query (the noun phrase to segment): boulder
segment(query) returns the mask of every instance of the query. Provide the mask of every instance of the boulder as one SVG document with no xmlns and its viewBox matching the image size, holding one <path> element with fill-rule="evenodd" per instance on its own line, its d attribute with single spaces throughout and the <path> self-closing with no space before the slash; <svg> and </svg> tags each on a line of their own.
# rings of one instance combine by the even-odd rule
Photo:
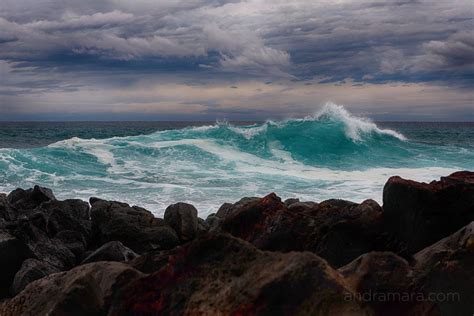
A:
<svg viewBox="0 0 474 316">
<path fill-rule="evenodd" d="M 164 219 L 177 233 L 182 242 L 187 241 L 194 239 L 196 237 L 198 229 L 198 223 L 197 210 L 193 205 L 185 203 L 177 203 L 168 206 L 165 211 L 164 215 Z"/>
<path fill-rule="evenodd" d="M 94 245 L 97 247 L 109 241 L 120 241 L 127 247 L 140 254 L 149 251 L 157 249 L 169 249 L 180 243 L 176 233 L 165 221 L 155 218 L 151 212 L 139 207 L 130 207 L 128 204 L 95 199 L 92 204 L 91 213 L 94 236 Z"/>
<path fill-rule="evenodd" d="M 261 199 L 248 199 L 233 206 L 220 225 L 222 230 L 250 242 L 261 249 L 275 251 L 311 251 L 326 259 L 331 264 L 337 267 L 344 265 L 364 253 L 377 250 L 384 250 L 388 245 L 381 226 L 382 209 L 374 200 L 367 200 L 360 204 L 341 200 L 330 200 L 319 203 L 301 202 L 294 203 L 288 208 L 279 197 L 272 193 Z"/>
<path fill-rule="evenodd" d="M 63 230 L 56 234 L 56 238 L 60 241 L 74 254 L 76 258 L 76 262 L 80 262 L 84 259 L 87 247 L 87 243 L 85 237 L 81 232 L 70 230 Z"/>
<path fill-rule="evenodd" d="M 474 293 L 473 289 L 474 281 L 474 221 L 469 224 L 455 233 L 439 241 L 415 254 L 414 258 L 416 262 L 415 267 L 417 272 L 416 276 L 415 287 L 416 291 L 424 293 L 426 297 L 432 296 L 435 305 L 440 315 L 469 315 L 474 309 Z"/>
<path fill-rule="evenodd" d="M 45 229 L 46 221 L 43 213 L 39 212 L 38 213 L 34 213 L 30 216 L 20 218 L 16 227 L 11 230 L 11 233 L 24 243 L 30 250 L 34 257 L 38 258 L 61 271 L 72 268 L 76 263 L 76 257 L 72 251 L 60 240 L 56 238 L 52 238 L 48 236 Z"/>
<path fill-rule="evenodd" d="M 81 264 L 83 264 L 100 261 L 110 261 L 127 262 L 136 258 L 138 255 L 130 249 L 124 246 L 121 242 L 117 241 L 112 241 L 105 244 L 96 250 L 84 259 Z"/>
<path fill-rule="evenodd" d="M 46 188 L 35 185 L 34 188 L 26 190 L 19 188 L 11 192 L 7 197 L 8 202 L 13 206 L 19 210 L 29 210 L 33 209 L 37 207 L 42 203 L 47 201 L 51 201 L 56 199 L 51 189 Z"/>
<path fill-rule="evenodd" d="M 65 230 L 74 231 L 81 233 L 84 236 L 85 240 L 89 240 L 91 236 L 92 226 L 90 219 L 90 213 L 89 204 L 81 200 L 73 199 L 61 201 L 54 200 L 42 203 L 40 207 L 35 210 L 45 214 L 47 223 L 47 231 L 49 235 L 53 237 L 58 233 Z"/>
<path fill-rule="evenodd" d="M 357 299 L 347 300 L 354 294 L 347 286 L 342 276 L 328 265 L 326 261 L 311 253 L 275 253 L 260 251 L 250 244 L 226 234 L 201 236 L 183 246 L 171 251 L 167 265 L 158 271 L 142 279 L 138 279 L 125 288 L 112 306 L 109 315 L 273 315 L 311 314 L 316 315 L 363 315 L 368 313 L 360 305 Z"/>
<path fill-rule="evenodd" d="M 117 262 L 99 262 L 79 266 L 69 271 L 49 275 L 30 284 L 14 298 L 0 305 L 0 315 L 106 315 L 111 302 L 116 294 L 127 284 L 139 278 L 144 277 L 142 273 L 125 264 Z"/>
<path fill-rule="evenodd" d="M 406 260 L 390 252 L 372 252 L 363 255 L 338 270 L 345 278 L 350 287 L 356 292 L 358 296 L 374 310 L 376 315 L 410 315 L 412 311 L 422 309 L 423 302 L 418 302 L 415 297 L 411 287 L 414 276 L 413 269 Z"/>
<path fill-rule="evenodd" d="M 34 281 L 42 278 L 53 273 L 60 272 L 58 269 L 44 262 L 37 259 L 26 259 L 23 263 L 19 271 L 15 275 L 13 283 L 11 287 L 11 293 L 16 296 L 19 293 L 29 284 Z"/>
<path fill-rule="evenodd" d="M 5 230 L 0 230 L 0 265 L 1 269 L 0 278 L 0 298 L 6 295 L 17 271 L 20 270 L 23 260 L 32 256 L 32 254 L 26 245 L 20 240 Z"/>
<path fill-rule="evenodd" d="M 383 199 L 384 219 L 386 230 L 404 243 L 408 253 L 413 254 L 441 239 L 448 236 L 474 220 L 474 172 L 463 171 L 454 173 L 447 177 L 443 177 L 438 181 L 434 181 L 428 184 L 404 179 L 397 177 L 391 177 L 385 185 L 383 193 Z"/>
</svg>

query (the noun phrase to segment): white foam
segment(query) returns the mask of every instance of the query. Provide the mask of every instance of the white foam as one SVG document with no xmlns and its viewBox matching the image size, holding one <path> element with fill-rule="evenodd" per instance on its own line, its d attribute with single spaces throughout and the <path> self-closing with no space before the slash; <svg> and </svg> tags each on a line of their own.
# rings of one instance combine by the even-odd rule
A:
<svg viewBox="0 0 474 316">
<path fill-rule="evenodd" d="M 314 120 L 314 119 L 318 120 L 322 118 L 327 117 L 333 118 L 341 121 L 344 123 L 346 131 L 346 136 L 356 141 L 362 140 L 363 134 L 367 134 L 373 132 L 381 134 L 389 135 L 397 138 L 401 140 L 406 140 L 406 137 L 400 133 L 389 129 L 382 129 L 378 128 L 376 124 L 366 118 L 357 117 L 349 113 L 342 105 L 338 105 L 331 102 L 327 102 L 313 117 L 308 117 L 305 119 Z"/>
</svg>

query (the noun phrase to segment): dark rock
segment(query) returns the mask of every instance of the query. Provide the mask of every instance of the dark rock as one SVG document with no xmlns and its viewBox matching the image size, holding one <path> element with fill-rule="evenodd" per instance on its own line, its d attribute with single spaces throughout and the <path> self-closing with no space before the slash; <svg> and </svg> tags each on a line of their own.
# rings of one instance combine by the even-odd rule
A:
<svg viewBox="0 0 474 316">
<path fill-rule="evenodd" d="M 57 268 L 53 267 L 50 265 L 37 259 L 26 259 L 23 263 L 19 271 L 15 275 L 13 283 L 11 289 L 12 294 L 16 295 L 22 291 L 27 285 L 34 281 L 42 278 L 53 273 L 60 272 Z"/>
<path fill-rule="evenodd" d="M 205 220 L 209 228 L 209 231 L 214 232 L 216 232 L 220 230 L 220 225 L 222 221 L 222 219 L 215 214 L 210 214 Z"/>
<path fill-rule="evenodd" d="M 81 262 L 85 256 L 86 249 L 87 247 L 87 243 L 85 238 L 83 234 L 79 232 L 70 230 L 61 230 L 55 237 L 62 242 L 76 257 L 76 262 Z"/>
<path fill-rule="evenodd" d="M 8 221 L 12 221 L 16 219 L 17 215 L 16 210 L 12 207 L 8 201 L 7 196 L 6 194 L 0 193 L 0 220 Z"/>
<path fill-rule="evenodd" d="M 284 204 L 288 207 L 293 204 L 296 203 L 300 202 L 301 201 L 297 198 L 288 198 L 290 199 L 286 199 L 284 202 Z"/>
<path fill-rule="evenodd" d="M 232 208 L 233 204 L 231 203 L 226 203 L 222 204 L 215 215 L 216 216 L 220 218 L 225 218 L 230 209 Z"/>
<path fill-rule="evenodd" d="M 179 237 L 183 241 L 188 241 L 196 237 L 198 226 L 197 210 L 193 205 L 185 203 L 177 203 L 171 205 L 166 208 L 164 216 L 164 220 L 176 231 Z"/>
<path fill-rule="evenodd" d="M 199 234 L 203 234 L 208 232 L 210 228 L 209 224 L 203 219 L 198 217 L 197 222 L 198 220 L 197 229 L 197 233 Z"/>
<path fill-rule="evenodd" d="M 360 204 L 339 200 L 328 200 L 319 204 L 307 203 L 303 205 L 298 202 L 291 205 L 291 210 L 273 193 L 261 199 L 252 199 L 238 205 L 234 205 L 220 226 L 222 230 L 252 243 L 261 249 L 275 251 L 312 251 L 326 259 L 333 265 L 338 267 L 347 263 L 364 253 L 377 250 L 383 250 L 387 245 L 381 226 L 381 208 L 374 200 L 367 200 Z"/>
<path fill-rule="evenodd" d="M 10 232 L 27 245 L 34 257 L 38 258 L 50 265 L 62 271 L 73 267 L 76 263 L 76 257 L 66 246 L 63 242 L 56 238 L 51 238 L 46 234 L 45 229 L 46 224 L 43 213 L 34 213 L 29 218 L 25 217 L 21 218 L 16 228 Z"/>
<path fill-rule="evenodd" d="M 159 270 L 167 265 L 170 259 L 170 256 L 179 249 L 179 245 L 178 247 L 171 249 L 173 250 L 168 250 L 152 251 L 145 254 L 136 258 L 129 262 L 132 267 L 144 273 L 148 274 L 159 271 Z"/>
<path fill-rule="evenodd" d="M 179 240 L 175 231 L 162 220 L 156 218 L 148 211 L 139 207 L 131 207 L 126 204 L 122 203 L 99 200 L 92 203 L 91 213 L 96 247 L 110 241 L 120 241 L 127 247 L 138 253 L 142 253 L 148 251 L 156 249 L 169 249 L 179 244 Z"/>
<path fill-rule="evenodd" d="M 377 315 L 410 315 L 412 311 L 422 308 L 423 302 L 418 302 L 413 294 L 411 287 L 414 275 L 413 269 L 406 260 L 390 252 L 372 252 L 361 256 L 338 270 L 346 279 L 349 285 L 361 298 L 365 298 L 365 302 L 370 305 Z"/>
<path fill-rule="evenodd" d="M 435 306 L 441 315 L 470 315 L 474 309 L 474 293 L 473 289 L 474 281 L 474 222 L 471 223 L 450 236 L 447 237 L 424 249 L 414 255 L 416 263 L 415 268 L 417 272 L 416 276 L 415 287 L 416 291 L 424 293 L 426 298 L 431 293 L 435 293 L 436 297 Z"/>
<path fill-rule="evenodd" d="M 402 241 L 406 246 L 408 253 L 412 254 L 437 241 L 453 233 L 474 220 L 474 172 L 457 172 L 447 177 L 442 177 L 440 181 L 434 181 L 429 184 L 406 180 L 399 177 L 390 177 L 384 188 L 383 198 L 384 218 L 386 230 Z"/>
<path fill-rule="evenodd" d="M 55 197 L 52 191 L 48 188 L 40 187 L 36 185 L 33 189 L 24 190 L 20 188 L 13 191 L 8 195 L 7 199 L 10 204 L 16 208 L 20 210 L 28 210 L 33 209 L 37 207 L 42 203 L 48 201 L 55 200 Z"/>
<path fill-rule="evenodd" d="M 289 205 L 288 206 L 288 210 L 292 211 L 293 212 L 310 212 L 318 207 L 319 204 L 315 202 L 296 202 Z"/>
<path fill-rule="evenodd" d="M 87 241 L 90 237 L 92 230 L 90 218 L 90 211 L 88 203 L 81 200 L 72 199 L 70 200 L 59 201 L 55 200 L 42 203 L 40 208 L 35 210 L 42 212 L 46 215 L 47 225 L 47 230 L 49 235 L 54 237 L 58 233 L 64 230 L 73 230 L 82 233 Z"/>
<path fill-rule="evenodd" d="M 9 292 L 9 287 L 13 280 L 15 275 L 20 268 L 23 261 L 27 258 L 31 257 L 32 255 L 27 246 L 23 242 L 4 230 L 0 230 L 0 265 L 1 269 L 0 278 L 0 297 L 4 296 Z"/>
<path fill-rule="evenodd" d="M 88 256 L 81 264 L 83 264 L 100 261 L 110 261 L 127 262 L 134 259 L 139 256 L 130 249 L 124 246 L 121 242 L 117 241 L 112 241 L 105 244 L 95 251 Z"/>
<path fill-rule="evenodd" d="M 30 284 L 14 298 L 0 305 L 0 315 L 106 315 L 114 295 L 127 284 L 143 276 L 143 274 L 126 264 L 115 262 L 98 262 L 79 266 L 69 271 L 49 275 Z"/>
<path fill-rule="evenodd" d="M 291 315 L 295 314 L 360 315 L 366 314 L 359 304 L 357 300 L 345 300 L 354 293 L 346 287 L 344 279 L 322 259 L 308 252 L 300 253 L 276 253 L 264 252 L 243 241 L 227 235 L 207 235 L 198 238 L 172 252 L 167 265 L 157 272 L 131 283 L 121 294 L 113 305 L 109 315 L 186 315 L 195 314 L 218 315 Z"/>
</svg>

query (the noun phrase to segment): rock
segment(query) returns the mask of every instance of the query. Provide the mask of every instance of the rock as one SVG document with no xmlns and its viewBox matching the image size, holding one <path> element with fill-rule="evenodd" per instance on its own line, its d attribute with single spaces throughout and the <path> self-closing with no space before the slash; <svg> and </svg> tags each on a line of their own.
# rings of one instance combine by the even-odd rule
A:
<svg viewBox="0 0 474 316">
<path fill-rule="evenodd" d="M 198 223 L 197 212 L 196 208 L 192 205 L 185 203 L 177 203 L 171 205 L 166 208 L 164 216 L 164 220 L 176 231 L 179 237 L 183 241 L 188 241 L 194 239 L 197 233 Z"/>
<path fill-rule="evenodd" d="M 311 251 L 319 255 L 337 267 L 346 264 L 360 255 L 371 251 L 384 250 L 388 245 L 381 226 L 382 209 L 374 200 L 367 200 L 360 204 L 339 200 L 330 200 L 319 203 L 321 204 L 307 202 L 303 205 L 299 202 L 292 204 L 289 208 L 273 193 L 261 199 L 252 199 L 232 207 L 220 226 L 222 230 L 250 242 L 259 248 L 272 251 Z"/>
<path fill-rule="evenodd" d="M 76 263 L 76 256 L 66 246 L 62 241 L 56 238 L 50 238 L 46 233 L 45 228 L 46 224 L 44 214 L 40 212 L 32 214 L 30 217 L 24 217 L 20 219 L 18 225 L 10 232 L 27 245 L 34 257 L 38 258 L 61 271 L 72 268 Z"/>
<path fill-rule="evenodd" d="M 384 187 L 383 198 L 384 219 L 386 230 L 402 241 L 406 246 L 408 253 L 412 254 L 453 233 L 474 220 L 474 172 L 463 171 L 454 173 L 447 177 L 442 177 L 440 181 L 434 181 L 429 184 L 406 180 L 399 177 L 391 177 Z"/>
<path fill-rule="evenodd" d="M 300 202 L 301 201 L 297 198 L 288 198 L 290 199 L 286 199 L 284 202 L 284 204 L 288 207 L 293 204 L 296 203 Z"/>
<path fill-rule="evenodd" d="M 87 243 L 85 238 L 83 234 L 79 232 L 70 230 L 63 230 L 56 234 L 56 238 L 62 242 L 76 257 L 76 262 L 81 262 L 85 256 L 86 251 L 87 247 Z"/>
<path fill-rule="evenodd" d="M 97 200 L 92 205 L 91 212 L 94 234 L 94 245 L 99 246 L 110 241 L 120 241 L 127 247 L 140 254 L 149 251 L 156 249 L 169 249 L 179 244 L 179 240 L 175 231 L 162 220 L 156 218 L 148 211 L 139 207 L 131 207 L 126 204 L 122 203 Z"/>
<path fill-rule="evenodd" d="M 105 244 L 91 254 L 85 259 L 80 263 L 83 264 L 100 261 L 110 261 L 127 262 L 136 258 L 138 255 L 130 249 L 124 246 L 121 242 L 117 241 L 112 241 Z"/>
<path fill-rule="evenodd" d="M 143 276 L 143 274 L 127 265 L 119 262 L 98 262 L 79 266 L 69 271 L 53 274 L 38 280 L 30 284 L 14 298 L 0 305 L 0 315 L 106 315 L 111 302 L 116 294 L 127 284 Z"/>
<path fill-rule="evenodd" d="M 198 217 L 197 222 L 198 220 L 197 229 L 197 233 L 199 234 L 203 234 L 208 232 L 210 228 L 209 224 L 203 219 Z"/>
<path fill-rule="evenodd" d="M 222 219 L 215 214 L 210 214 L 205 220 L 209 228 L 209 231 L 213 232 L 217 232 L 220 231 L 220 225 L 222 221 Z"/>
<path fill-rule="evenodd" d="M 474 293 L 473 289 L 474 281 L 474 221 L 450 236 L 447 237 L 413 255 L 416 262 L 415 267 L 417 272 L 416 276 L 415 287 L 416 291 L 424 293 L 425 296 L 434 295 L 436 299 L 434 303 L 437 309 L 441 315 L 469 315 L 474 309 Z"/>
<path fill-rule="evenodd" d="M 228 203 L 224 203 L 219 209 L 216 214 L 216 216 L 224 219 L 225 218 L 230 214 L 237 210 L 244 208 L 247 208 L 254 204 L 259 202 L 261 198 L 253 197 L 245 197 L 233 204 Z"/>
<path fill-rule="evenodd" d="M 16 210 L 12 207 L 8 201 L 7 196 L 6 194 L 0 193 L 0 220 L 8 221 L 12 221 L 16 219 L 17 213 L 16 215 Z"/>
<path fill-rule="evenodd" d="M 70 230 L 80 232 L 86 240 L 90 240 L 92 229 L 90 218 L 90 211 L 88 203 L 81 200 L 73 199 L 69 200 L 59 201 L 55 200 L 42 203 L 40 208 L 36 210 L 42 212 L 46 215 L 48 234 L 53 237 L 58 233 L 64 230 Z"/>
<path fill-rule="evenodd" d="M 36 185 L 33 189 L 24 190 L 20 188 L 13 191 L 8 195 L 7 199 L 10 204 L 16 208 L 20 210 L 28 210 L 33 209 L 37 207 L 42 203 L 48 201 L 55 200 L 55 197 L 53 193 L 50 189 L 42 187 Z"/>
<path fill-rule="evenodd" d="M 17 271 L 20 270 L 23 261 L 32 256 L 32 255 L 27 246 L 20 240 L 15 237 L 5 230 L 0 230 L 0 265 L 1 269 L 0 278 L 0 298 L 6 295 Z"/>
<path fill-rule="evenodd" d="M 145 254 L 136 258 L 129 262 L 130 266 L 144 273 L 148 274 L 159 271 L 162 268 L 167 265 L 173 252 L 179 249 L 179 245 L 178 247 L 171 249 L 173 250 L 168 250 L 152 251 Z"/>
<path fill-rule="evenodd" d="M 53 267 L 50 265 L 37 259 L 26 259 L 23 263 L 19 271 L 15 275 L 13 283 L 11 289 L 12 294 L 16 295 L 22 291 L 27 285 L 34 281 L 42 278 L 53 273 L 60 272 L 57 268 Z"/>
<path fill-rule="evenodd" d="M 292 211 L 293 212 L 307 212 L 313 210 L 317 208 L 319 204 L 315 202 L 301 202 L 297 201 L 299 202 L 291 203 L 289 206 L 286 202 L 285 204 L 288 205 L 288 210 Z"/>
<path fill-rule="evenodd" d="M 354 293 L 346 285 L 342 276 L 328 265 L 326 261 L 309 252 L 299 253 L 278 253 L 264 252 L 243 241 L 227 235 L 204 235 L 183 246 L 172 251 L 167 265 L 160 270 L 142 279 L 137 280 L 127 286 L 112 306 L 109 315 L 195 315 L 290 315 L 294 314 L 355 315 L 363 315 L 367 312 L 359 305 L 358 301 L 344 299 Z"/>
<path fill-rule="evenodd" d="M 366 303 L 370 305 L 377 315 L 409 315 L 409 312 L 421 307 L 419 302 L 414 299 L 413 293 L 411 287 L 414 275 L 413 269 L 406 260 L 390 252 L 372 252 L 361 256 L 345 266 L 341 267 L 339 271 L 346 279 L 349 285 Z"/>
</svg>

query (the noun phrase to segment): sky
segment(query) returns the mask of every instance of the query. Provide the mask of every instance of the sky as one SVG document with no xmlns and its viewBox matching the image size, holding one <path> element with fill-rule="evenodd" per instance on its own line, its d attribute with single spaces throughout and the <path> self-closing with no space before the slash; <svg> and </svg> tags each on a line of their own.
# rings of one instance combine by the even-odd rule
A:
<svg viewBox="0 0 474 316">
<path fill-rule="evenodd" d="M 326 101 L 344 105 L 350 112 L 377 120 L 416 121 L 474 121 L 474 2 L 470 0 L 319 0 L 155 0 L 0 0 L 0 120 L 252 120 L 300 117 L 315 113 Z"/>
</svg>

